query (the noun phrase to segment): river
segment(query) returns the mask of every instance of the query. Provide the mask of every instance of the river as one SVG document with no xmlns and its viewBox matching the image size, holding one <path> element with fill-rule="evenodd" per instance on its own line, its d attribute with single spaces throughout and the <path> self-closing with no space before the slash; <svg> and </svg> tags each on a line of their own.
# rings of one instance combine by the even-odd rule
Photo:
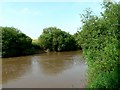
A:
<svg viewBox="0 0 120 90">
<path fill-rule="evenodd" d="M 16 57 L 8 58 L 3 58 L 2 61 L 2 87 L 5 88 L 84 88 L 86 84 L 86 71 L 87 67 L 84 60 L 82 56 L 82 51 L 71 51 L 69 52 L 54 52 L 38 54 L 27 56 Z"/>
</svg>

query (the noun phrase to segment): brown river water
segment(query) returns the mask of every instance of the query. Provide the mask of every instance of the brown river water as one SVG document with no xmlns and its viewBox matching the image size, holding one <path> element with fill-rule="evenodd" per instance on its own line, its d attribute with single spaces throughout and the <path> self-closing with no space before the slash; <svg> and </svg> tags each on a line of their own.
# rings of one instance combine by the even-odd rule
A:
<svg viewBox="0 0 120 90">
<path fill-rule="evenodd" d="M 85 88 L 86 82 L 86 72 L 87 66 L 82 56 L 82 51 L 71 51 L 69 52 L 54 52 L 38 54 L 27 56 L 16 57 L 8 58 L 3 58 L 2 61 L 2 88 Z"/>
</svg>

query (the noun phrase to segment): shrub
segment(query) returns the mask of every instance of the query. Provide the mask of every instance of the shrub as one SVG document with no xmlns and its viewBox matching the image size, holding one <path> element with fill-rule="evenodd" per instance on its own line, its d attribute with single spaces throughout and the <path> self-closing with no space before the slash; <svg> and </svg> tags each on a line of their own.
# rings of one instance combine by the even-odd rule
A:
<svg viewBox="0 0 120 90">
<path fill-rule="evenodd" d="M 91 88 L 120 88 L 120 67 L 119 55 L 120 47 L 120 26 L 120 22 L 118 22 L 120 19 L 120 13 L 118 10 L 119 7 L 120 9 L 120 5 L 116 3 L 108 2 L 104 2 L 103 4 L 103 8 L 105 9 L 103 13 L 101 13 L 101 17 L 96 17 L 98 16 L 91 15 L 91 11 L 87 10 L 86 12 L 88 13 L 82 15 L 82 19 L 83 25 L 82 30 L 80 33 L 80 43 L 83 49 L 83 51 L 85 58 L 87 62 L 88 68 L 88 87 Z"/>
</svg>

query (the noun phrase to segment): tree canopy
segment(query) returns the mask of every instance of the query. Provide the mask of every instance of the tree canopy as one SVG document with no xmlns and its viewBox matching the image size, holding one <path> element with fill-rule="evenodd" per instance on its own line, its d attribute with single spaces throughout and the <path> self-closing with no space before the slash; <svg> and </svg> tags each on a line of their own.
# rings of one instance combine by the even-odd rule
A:
<svg viewBox="0 0 120 90">
<path fill-rule="evenodd" d="M 84 56 L 87 62 L 88 66 L 88 87 L 93 88 L 118 88 L 120 83 L 119 84 L 120 80 L 119 78 L 120 76 L 120 63 L 119 59 L 120 43 L 120 4 L 109 2 L 104 2 L 103 4 L 104 12 L 101 12 L 101 16 L 99 17 L 91 14 L 91 11 L 87 10 L 86 9 L 86 13 L 81 15 L 82 17 L 83 27 L 82 25 L 82 30 L 76 34 L 79 40 L 78 40 L 83 50 Z"/>
<path fill-rule="evenodd" d="M 62 29 L 59 29 L 55 27 L 51 27 L 43 29 L 43 32 L 41 36 L 40 34 L 39 40 L 40 46 L 45 49 L 48 49 L 52 51 L 63 51 L 74 50 L 76 47 L 76 42 L 73 36 L 66 32 L 61 30 Z"/>
<path fill-rule="evenodd" d="M 2 32 L 2 57 L 7 57 L 14 56 L 25 55 L 33 53 L 34 49 L 33 45 L 32 44 L 32 39 L 31 38 L 27 36 L 19 30 L 13 27 L 0 27 L 0 29 Z"/>
</svg>

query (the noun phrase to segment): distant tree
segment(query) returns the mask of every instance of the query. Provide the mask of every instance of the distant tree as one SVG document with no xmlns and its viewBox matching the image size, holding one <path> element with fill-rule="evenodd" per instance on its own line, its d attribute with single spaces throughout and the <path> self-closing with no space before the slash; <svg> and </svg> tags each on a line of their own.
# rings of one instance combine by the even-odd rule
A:
<svg viewBox="0 0 120 90">
<path fill-rule="evenodd" d="M 18 53 L 17 48 L 19 48 L 18 44 L 17 46 L 18 40 L 17 35 L 19 32 L 19 31 L 12 27 L 0 27 L 2 31 L 2 56 L 4 57 L 9 56 L 18 55 L 19 51 Z"/>
<path fill-rule="evenodd" d="M 32 44 L 32 39 L 31 38 L 27 36 L 19 30 L 13 27 L 0 27 L 0 29 L 2 32 L 2 57 L 18 56 L 22 55 L 26 55 L 31 54 L 35 52 L 35 49 Z"/>
<path fill-rule="evenodd" d="M 75 42 L 76 44 L 74 37 L 68 33 L 64 31 L 62 31 L 62 30 L 55 27 L 51 27 L 43 29 L 43 32 L 41 36 L 40 34 L 39 40 L 40 46 L 44 48 L 44 49 L 48 49 L 52 51 L 63 51 L 70 50 L 74 50 L 76 47 Z"/>
</svg>

